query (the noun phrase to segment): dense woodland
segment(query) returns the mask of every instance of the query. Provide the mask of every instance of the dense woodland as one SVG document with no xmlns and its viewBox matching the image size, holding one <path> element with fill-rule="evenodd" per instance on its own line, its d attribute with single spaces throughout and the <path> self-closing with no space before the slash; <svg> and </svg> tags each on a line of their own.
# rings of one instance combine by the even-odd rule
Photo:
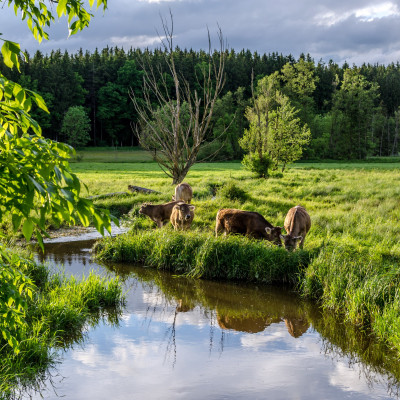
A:
<svg viewBox="0 0 400 400">
<path fill-rule="evenodd" d="M 345 64 L 340 66 L 333 62 L 316 62 L 309 56 L 302 55 L 299 59 L 275 53 L 262 55 L 244 50 L 237 52 L 230 50 L 225 53 L 226 57 L 225 65 L 226 83 L 213 115 L 213 129 L 209 134 L 208 140 L 217 139 L 202 151 L 203 157 L 225 144 L 218 156 L 219 159 L 242 159 L 243 152 L 238 143 L 249 123 L 245 115 L 246 108 L 252 105 L 252 72 L 254 77 L 254 89 L 260 79 L 282 69 L 287 64 L 295 66 L 302 62 L 308 67 L 308 90 L 302 91 L 296 77 L 282 77 L 282 85 L 299 112 L 298 117 L 311 128 L 312 140 L 302 157 L 310 159 L 362 159 L 372 156 L 398 155 L 398 136 L 400 113 L 400 64 L 351 66 Z M 50 114 L 35 109 L 32 113 L 41 125 L 45 136 L 58 141 L 65 141 L 61 129 L 64 116 L 71 106 L 83 106 L 90 119 L 90 146 L 128 146 L 137 145 L 137 139 L 130 126 L 138 119 L 128 93 L 131 88 L 139 98 L 141 96 L 143 75 L 142 67 L 144 58 L 168 75 L 163 50 L 154 51 L 134 49 L 127 51 L 117 48 L 106 48 L 100 51 L 88 52 L 80 51 L 74 54 L 57 50 L 46 56 L 39 51 L 21 62 L 21 71 L 7 69 L 0 58 L 0 70 L 9 78 L 41 94 L 47 103 Z M 207 60 L 207 52 L 175 49 L 174 58 L 177 68 L 196 90 L 196 72 Z M 230 123 L 229 128 L 222 138 L 221 134 Z"/>
</svg>

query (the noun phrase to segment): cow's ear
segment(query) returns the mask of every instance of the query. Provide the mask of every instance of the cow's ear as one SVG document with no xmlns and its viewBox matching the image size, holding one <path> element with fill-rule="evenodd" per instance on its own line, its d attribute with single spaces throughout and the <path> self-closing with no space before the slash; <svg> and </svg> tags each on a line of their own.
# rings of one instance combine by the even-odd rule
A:
<svg viewBox="0 0 400 400">
<path fill-rule="evenodd" d="M 190 204 L 189 209 L 193 211 L 195 208 L 195 206 L 191 205 Z"/>
<path fill-rule="evenodd" d="M 286 235 L 282 235 L 281 233 L 280 238 L 283 240 L 285 240 Z"/>
<path fill-rule="evenodd" d="M 265 230 L 267 233 L 267 234 L 271 234 L 272 230 L 270 227 L 266 227 Z"/>
<path fill-rule="evenodd" d="M 302 240 L 303 237 L 301 236 L 296 236 L 298 237 L 294 237 L 294 240 L 298 241 Z"/>
</svg>

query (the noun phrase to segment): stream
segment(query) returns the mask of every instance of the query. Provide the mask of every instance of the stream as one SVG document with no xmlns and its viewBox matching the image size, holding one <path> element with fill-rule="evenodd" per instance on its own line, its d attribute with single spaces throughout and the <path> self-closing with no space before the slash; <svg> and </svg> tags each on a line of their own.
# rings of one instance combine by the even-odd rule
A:
<svg viewBox="0 0 400 400">
<path fill-rule="evenodd" d="M 66 274 L 79 277 L 92 271 L 104 276 L 120 276 L 127 294 L 127 302 L 123 312 L 112 321 L 102 321 L 94 328 L 88 328 L 83 341 L 62 351 L 60 363 L 48 378 L 45 390 L 32 394 L 32 399 L 72 399 L 76 400 L 123 399 L 334 399 L 389 399 L 398 398 L 399 367 L 396 358 L 380 345 L 361 332 L 326 313 L 322 314 L 315 304 L 305 301 L 288 289 L 248 284 L 227 283 L 188 279 L 141 266 L 115 264 L 101 265 L 92 260 L 90 251 L 95 239 L 83 236 L 73 241 L 67 238 L 45 243 L 45 254 L 40 257 L 53 268 L 64 268 Z"/>
</svg>

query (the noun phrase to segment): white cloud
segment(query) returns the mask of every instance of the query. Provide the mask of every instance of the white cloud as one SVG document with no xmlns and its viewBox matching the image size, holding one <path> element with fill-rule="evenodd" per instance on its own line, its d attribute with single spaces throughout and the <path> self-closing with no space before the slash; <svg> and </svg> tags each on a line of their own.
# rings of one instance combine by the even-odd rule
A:
<svg viewBox="0 0 400 400">
<path fill-rule="evenodd" d="M 160 40 L 159 36 L 136 35 L 138 36 L 112 36 L 110 39 L 110 43 L 117 46 L 122 47 L 126 47 L 141 48 L 153 45 L 161 41 Z"/>
<path fill-rule="evenodd" d="M 354 14 L 356 18 L 358 18 L 363 21 L 373 21 L 374 19 L 378 19 L 386 17 L 395 16 L 399 16 L 400 14 L 399 9 L 397 5 L 390 2 L 387 2 L 376 5 L 372 5 L 361 9 L 355 10 Z"/>
<path fill-rule="evenodd" d="M 349 10 L 345 12 L 341 12 L 329 11 L 316 15 L 314 19 L 317 25 L 324 26 L 332 26 L 344 21 L 351 17 L 354 17 L 359 20 L 365 22 L 370 22 L 379 19 L 387 17 L 396 16 L 400 16 L 400 12 L 398 6 L 391 2 L 384 2 L 384 3 L 373 5 L 367 7 Z"/>
</svg>

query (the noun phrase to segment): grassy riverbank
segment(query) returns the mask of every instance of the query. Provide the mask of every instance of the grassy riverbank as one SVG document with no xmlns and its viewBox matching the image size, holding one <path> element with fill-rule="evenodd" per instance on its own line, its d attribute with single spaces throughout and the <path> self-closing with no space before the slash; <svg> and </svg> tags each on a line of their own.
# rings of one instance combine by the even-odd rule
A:
<svg viewBox="0 0 400 400">
<path fill-rule="evenodd" d="M 286 214 L 290 207 L 301 203 L 309 212 L 312 220 L 312 227 L 305 241 L 305 253 L 310 261 L 298 263 L 307 268 L 288 268 L 287 273 L 280 271 L 285 280 L 296 280 L 287 278 L 293 271 L 300 280 L 302 293 L 319 300 L 324 307 L 342 314 L 345 319 L 370 329 L 379 337 L 400 352 L 400 340 L 398 333 L 400 326 L 400 293 L 398 289 L 400 277 L 400 171 L 398 163 L 333 163 L 325 164 L 303 163 L 296 164 L 283 175 L 278 172 L 267 180 L 253 178 L 250 173 L 242 169 L 240 163 L 217 163 L 196 165 L 189 173 L 185 181 L 191 184 L 194 190 L 195 217 L 191 233 L 175 234 L 167 227 L 153 234 L 154 222 L 138 214 L 141 203 L 147 201 L 158 203 L 169 201 L 174 190 L 171 182 L 156 165 L 151 163 L 98 164 L 74 163 L 73 168 L 88 186 L 92 194 L 103 194 L 108 192 L 125 191 L 128 184 L 151 188 L 161 193 L 152 195 L 134 194 L 97 200 L 98 204 L 121 212 L 130 210 L 128 221 L 134 232 L 126 239 L 116 239 L 106 243 L 108 247 L 125 248 L 124 252 L 140 251 L 134 243 L 141 243 L 144 249 L 150 242 L 159 260 L 163 260 L 164 256 L 171 260 L 181 260 L 186 257 L 198 267 L 199 255 L 188 252 L 188 248 L 206 247 L 209 254 L 207 272 L 211 278 L 212 264 L 217 262 L 215 256 L 225 252 L 230 256 L 233 244 L 245 254 L 249 251 L 262 251 L 256 246 L 264 246 L 267 258 L 282 261 L 281 249 L 255 243 L 244 238 L 212 240 L 216 213 L 219 208 L 229 207 L 257 211 L 266 217 L 272 224 L 282 226 Z M 237 273 L 229 272 L 229 256 L 218 269 L 228 268 L 223 276 L 218 272 L 219 277 L 241 277 L 240 266 Z M 179 246 L 167 247 L 168 240 L 185 243 Z M 112 258 L 116 259 L 115 250 L 106 250 Z M 249 280 L 249 273 L 243 272 L 244 279 Z M 262 268 L 262 274 L 266 274 L 268 282 L 268 272 Z M 218 253 L 210 251 L 213 247 L 218 248 Z M 271 270 L 278 271 L 269 261 Z M 191 263 L 187 271 L 194 271 Z M 151 265 L 159 266 L 153 259 Z M 222 190 L 227 186 L 234 190 Z M 201 275 L 198 268 L 195 275 Z"/>
<path fill-rule="evenodd" d="M 267 283 L 285 283 L 296 284 L 304 268 L 308 265 L 310 258 L 310 253 L 306 251 L 300 251 L 293 253 L 289 253 L 282 248 L 275 248 L 260 241 L 252 240 L 235 236 L 215 238 L 207 233 L 199 232 L 176 233 L 171 229 L 165 228 L 160 231 L 141 231 L 101 241 L 95 246 L 95 252 L 100 259 L 144 264 L 153 267 L 192 277 L 202 277 L 208 279 L 247 281 Z"/>
<path fill-rule="evenodd" d="M 105 279 L 92 274 L 81 280 L 74 278 L 67 278 L 61 273 L 50 273 L 46 266 L 37 264 L 29 259 L 15 257 L 20 272 L 29 277 L 34 285 L 32 298 L 26 297 L 27 306 L 23 325 L 18 328 L 18 335 L 20 339 L 20 352 L 16 354 L 1 336 L 0 340 L 0 356 L 1 360 L 0 375 L 0 399 L 17 399 L 26 391 L 31 392 L 40 389 L 49 372 L 56 366 L 59 357 L 57 351 L 83 341 L 84 333 L 88 327 L 96 325 L 101 319 L 105 319 L 111 323 L 117 323 L 124 301 L 121 286 L 118 279 Z"/>
</svg>

